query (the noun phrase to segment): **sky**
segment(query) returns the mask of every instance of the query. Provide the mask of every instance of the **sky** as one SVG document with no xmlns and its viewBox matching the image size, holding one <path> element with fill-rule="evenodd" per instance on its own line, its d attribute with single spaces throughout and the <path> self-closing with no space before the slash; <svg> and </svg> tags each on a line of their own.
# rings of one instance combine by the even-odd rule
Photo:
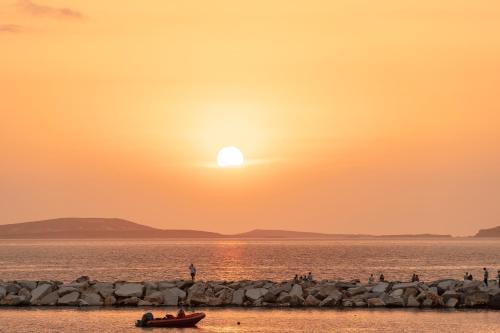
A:
<svg viewBox="0 0 500 333">
<path fill-rule="evenodd" d="M 161 228 L 181 228 L 233 233 L 259 228 L 338 233 L 398 234 L 413 233 L 475 234 L 478 229 L 500 225 L 500 2 L 493 0 L 454 0 L 236 1 L 228 0 L 198 1 L 152 0 L 144 2 L 81 0 L 0 0 L 0 224 L 59 217 L 119 217 Z M 216 155 L 223 146 L 237 146 L 246 159 L 244 167 L 225 169 L 215 167 Z"/>
</svg>

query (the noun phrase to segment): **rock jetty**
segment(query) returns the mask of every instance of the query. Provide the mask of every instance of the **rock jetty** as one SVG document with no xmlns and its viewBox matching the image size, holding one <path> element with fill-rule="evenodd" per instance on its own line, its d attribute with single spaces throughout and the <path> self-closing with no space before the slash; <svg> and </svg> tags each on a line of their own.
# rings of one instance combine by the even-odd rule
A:
<svg viewBox="0 0 500 333">
<path fill-rule="evenodd" d="M 5 306 L 143 306 L 176 306 L 181 303 L 186 305 L 215 307 L 224 306 L 265 307 L 298 307 L 361 308 L 365 307 L 450 308 L 481 308 L 500 309 L 500 287 L 492 280 L 488 288 L 480 281 L 463 281 L 448 279 L 426 283 L 422 282 L 382 282 L 371 284 L 362 283 L 358 280 L 348 281 L 334 281 L 330 280 L 294 282 L 290 281 L 276 282 L 264 280 L 260 281 L 199 281 L 195 282 L 180 280 L 149 282 L 128 282 L 124 281 L 106 282 L 95 281 L 83 276 L 70 283 L 65 283 L 58 281 L 0 281 L 0 305 Z"/>
</svg>

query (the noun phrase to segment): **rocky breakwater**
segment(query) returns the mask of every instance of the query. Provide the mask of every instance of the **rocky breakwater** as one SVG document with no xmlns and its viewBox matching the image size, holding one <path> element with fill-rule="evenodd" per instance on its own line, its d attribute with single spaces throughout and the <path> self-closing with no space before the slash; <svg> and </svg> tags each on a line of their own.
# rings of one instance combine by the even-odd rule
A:
<svg viewBox="0 0 500 333">
<path fill-rule="evenodd" d="M 500 309 L 500 288 L 492 281 L 492 286 L 486 287 L 479 281 L 462 281 L 450 279 L 436 281 L 428 283 L 418 282 L 382 282 L 374 284 L 365 284 L 358 281 L 308 281 L 297 283 L 289 281 L 278 282 L 268 281 L 201 281 L 194 283 L 190 281 L 181 280 L 150 282 L 128 282 L 124 281 L 104 282 L 92 280 L 87 277 L 81 277 L 70 283 L 55 281 L 0 281 L 0 305 L 7 306 L 176 306 L 180 303 L 193 306 L 235 306 L 258 307 L 385 307 L 434 308 L 483 308 Z"/>
</svg>

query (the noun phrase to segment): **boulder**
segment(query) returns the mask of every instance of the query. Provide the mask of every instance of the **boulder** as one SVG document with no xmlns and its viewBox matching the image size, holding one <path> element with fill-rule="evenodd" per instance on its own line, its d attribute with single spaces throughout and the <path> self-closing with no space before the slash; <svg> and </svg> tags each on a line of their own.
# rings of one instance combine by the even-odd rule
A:
<svg viewBox="0 0 500 333">
<path fill-rule="evenodd" d="M 82 293 L 81 298 L 84 301 L 90 306 L 102 306 L 103 304 L 103 302 L 100 295 L 96 293 Z"/>
<path fill-rule="evenodd" d="M 223 288 L 225 289 L 221 289 L 216 295 L 219 300 L 220 298 L 221 305 L 226 305 L 231 304 L 233 298 L 233 294 L 234 292 L 232 289 L 228 288 Z"/>
<path fill-rule="evenodd" d="M 494 309 L 500 309 L 500 294 L 495 294 L 497 295 L 492 296 L 489 302 L 489 306 Z"/>
<path fill-rule="evenodd" d="M 364 286 L 360 286 L 358 287 L 350 288 L 346 291 L 346 295 L 350 297 L 361 294 L 364 294 L 367 290 Z"/>
<path fill-rule="evenodd" d="M 425 308 L 429 308 L 433 306 L 433 301 L 430 299 L 424 299 L 422 303 L 421 302 L 421 306 Z"/>
<path fill-rule="evenodd" d="M 366 307 L 367 305 L 367 303 L 365 301 L 361 300 L 355 300 L 354 302 L 354 306 L 357 307 Z"/>
<path fill-rule="evenodd" d="M 59 298 L 57 304 L 60 305 L 78 305 L 78 300 L 80 295 L 79 292 L 71 292 Z"/>
<path fill-rule="evenodd" d="M 406 282 L 404 283 L 397 283 L 392 286 L 392 290 L 404 289 L 409 288 L 415 288 L 418 284 L 418 282 Z"/>
<path fill-rule="evenodd" d="M 445 304 L 446 307 L 449 308 L 455 308 L 459 302 L 458 299 L 454 298 L 448 298 Z"/>
<path fill-rule="evenodd" d="M 178 287 L 176 283 L 177 282 L 167 281 L 162 281 L 157 284 L 158 289 L 161 291 L 165 289 L 169 289 L 171 288 Z M 197 285 L 199 284 L 198 282 Z"/>
<path fill-rule="evenodd" d="M 275 303 L 277 300 L 277 295 L 276 295 L 272 292 L 268 290 L 268 291 L 263 297 L 263 301 L 267 303 Z"/>
<path fill-rule="evenodd" d="M 298 284 L 294 284 L 290 292 L 289 293 L 291 297 L 295 296 L 302 297 L 303 295 L 303 293 L 302 286 Z"/>
<path fill-rule="evenodd" d="M 462 287 L 456 288 L 458 291 L 462 291 L 466 293 L 472 292 L 478 290 L 479 290 L 480 287 L 483 286 L 483 282 L 481 281 L 475 281 L 465 280 L 467 281 L 463 281 Z"/>
<path fill-rule="evenodd" d="M 345 307 L 352 307 L 354 306 L 354 302 L 350 299 L 343 299 L 342 302 L 342 306 Z"/>
<path fill-rule="evenodd" d="M 402 307 L 404 306 L 404 302 L 402 297 L 398 296 L 385 296 L 383 299 L 383 301 L 387 307 Z M 400 288 L 399 290 L 401 290 Z"/>
<path fill-rule="evenodd" d="M 57 291 L 58 295 L 61 297 L 67 294 L 74 292 L 79 292 L 79 289 L 75 287 L 71 286 L 63 285 Z"/>
<path fill-rule="evenodd" d="M 90 291 L 92 291 L 99 294 L 104 298 L 113 295 L 114 291 L 114 287 L 113 283 L 103 282 L 97 282 L 90 287 Z"/>
<path fill-rule="evenodd" d="M 23 288 L 19 290 L 17 294 L 19 296 L 25 296 L 27 301 L 31 299 L 31 292 L 27 289 L 25 288 Z"/>
<path fill-rule="evenodd" d="M 146 282 L 145 284 L 144 282 L 145 293 L 144 293 L 146 296 L 151 294 L 151 293 L 155 292 L 159 290 L 158 285 L 158 283 L 150 282 Z"/>
<path fill-rule="evenodd" d="M 21 281 L 16 281 L 17 284 L 23 288 L 25 288 L 31 291 L 37 287 L 37 283 L 36 281 L 20 280 Z"/>
<path fill-rule="evenodd" d="M 488 305 L 490 300 L 489 299 L 489 295 L 487 292 L 477 291 L 479 292 L 470 293 L 465 296 L 464 305 L 467 307 L 482 307 Z"/>
<path fill-rule="evenodd" d="M 235 291 L 234 290 L 232 299 L 231 304 L 236 305 L 242 305 L 244 301 L 244 297 L 245 291 L 244 289 L 239 289 Z"/>
<path fill-rule="evenodd" d="M 450 298 L 454 298 L 458 300 L 461 299 L 462 293 L 452 290 L 447 290 L 440 296 L 443 298 L 443 302 L 446 303 Z"/>
<path fill-rule="evenodd" d="M 317 306 L 319 305 L 321 301 L 314 297 L 315 296 L 309 295 L 305 300 L 304 305 L 307 306 Z"/>
<path fill-rule="evenodd" d="M 251 289 L 247 289 L 245 294 L 247 298 L 254 301 L 262 297 L 267 293 L 267 289 L 263 288 L 253 288 Z M 301 291 L 303 290 L 301 289 L 300 289 Z"/>
<path fill-rule="evenodd" d="M 406 303 L 406 307 L 420 307 L 420 303 L 416 298 L 415 296 L 409 296 Z"/>
<path fill-rule="evenodd" d="M 367 300 L 367 303 L 368 307 L 381 307 L 385 306 L 385 305 L 384 301 L 380 298 L 371 298 Z"/>
<path fill-rule="evenodd" d="M 33 305 L 37 304 L 41 298 L 48 294 L 52 291 L 52 285 L 50 284 L 42 284 L 32 290 L 31 295 L 30 303 Z"/>
<path fill-rule="evenodd" d="M 448 290 L 453 289 L 458 282 L 459 281 L 453 280 L 441 280 L 437 285 L 438 290 L 441 294 Z"/>
<path fill-rule="evenodd" d="M 156 291 L 144 297 L 144 300 L 153 304 L 158 305 L 163 303 L 164 298 L 163 293 L 159 291 Z"/>
<path fill-rule="evenodd" d="M 414 296 L 415 297 L 418 293 L 417 289 L 414 287 L 409 287 L 404 290 L 403 297 L 406 299 L 410 297 L 410 296 Z"/>
<path fill-rule="evenodd" d="M 6 288 L 4 286 L 0 286 L 0 300 L 6 296 L 7 292 Z"/>
<path fill-rule="evenodd" d="M 294 295 L 290 295 L 290 299 L 288 303 L 291 305 L 289 306 L 301 306 L 303 305 L 305 301 L 302 297 L 295 294 Z"/>
<path fill-rule="evenodd" d="M 104 298 L 104 305 L 107 306 L 111 306 L 116 304 L 116 299 L 113 295 L 109 295 Z"/>
<path fill-rule="evenodd" d="M 172 293 L 177 295 L 179 299 L 183 300 L 184 299 L 186 298 L 187 294 L 184 290 L 180 289 L 181 288 L 173 287 L 175 288 L 166 289 L 168 290 Z"/>
<path fill-rule="evenodd" d="M 39 300 L 38 304 L 43 306 L 56 305 L 58 301 L 59 297 L 57 291 L 52 291 L 54 292 L 49 293 Z"/>
<path fill-rule="evenodd" d="M 380 282 L 372 288 L 371 292 L 374 293 L 382 293 L 386 291 L 389 285 L 388 283 L 384 282 Z"/>
<path fill-rule="evenodd" d="M 118 305 L 122 305 L 129 306 L 138 305 L 138 304 L 141 300 L 141 299 L 135 296 L 134 296 L 126 298 L 120 299 L 117 302 Z"/>
<path fill-rule="evenodd" d="M 152 306 L 157 304 L 154 304 L 148 301 L 144 300 L 140 300 L 137 304 L 137 306 L 141 307 Z"/>
<path fill-rule="evenodd" d="M 317 297 L 321 299 L 325 299 L 326 297 L 330 296 L 331 293 L 337 293 L 339 292 L 337 288 L 334 283 L 328 283 L 326 284 L 322 284 L 319 288 L 319 290 L 315 297 Z"/>
<path fill-rule="evenodd" d="M 397 289 L 390 292 L 389 296 L 394 297 L 401 297 L 403 295 L 404 291 L 403 289 Z"/>
<path fill-rule="evenodd" d="M 163 297 L 163 304 L 169 306 L 177 306 L 179 301 L 179 297 L 176 292 L 172 291 L 173 287 L 169 289 L 165 289 L 161 292 Z M 193 297 L 191 297 L 190 304 L 200 304 L 207 303 L 208 300 L 202 299 L 197 295 L 193 295 Z"/>
<path fill-rule="evenodd" d="M 115 290 L 115 295 L 121 297 L 142 297 L 144 291 L 144 287 L 142 284 L 136 283 L 127 283 L 122 285 Z"/>
<path fill-rule="evenodd" d="M 9 294 L 5 296 L 0 302 L 1 305 L 15 306 L 19 305 L 23 305 L 27 303 L 27 299 L 26 296 L 20 296 L 12 294 Z"/>
<path fill-rule="evenodd" d="M 4 286 L 5 290 L 6 288 L 6 293 L 9 294 L 17 294 L 18 292 L 22 287 L 14 283 L 9 283 L 5 285 Z"/>
<path fill-rule="evenodd" d="M 77 278 L 74 282 L 75 283 L 82 283 L 89 282 L 90 280 L 89 276 L 81 276 Z"/>
<path fill-rule="evenodd" d="M 288 292 L 282 291 L 284 292 L 281 292 L 277 299 L 278 303 L 285 304 L 285 303 L 288 304 L 290 302 L 291 298 L 291 297 Z"/>
</svg>

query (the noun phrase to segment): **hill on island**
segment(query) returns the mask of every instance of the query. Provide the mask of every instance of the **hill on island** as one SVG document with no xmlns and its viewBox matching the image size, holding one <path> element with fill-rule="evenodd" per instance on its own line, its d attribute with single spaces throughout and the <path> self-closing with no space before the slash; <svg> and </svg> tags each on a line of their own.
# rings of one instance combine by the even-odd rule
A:
<svg viewBox="0 0 500 333">
<path fill-rule="evenodd" d="M 500 237 L 500 226 L 497 226 L 497 227 L 486 229 L 482 229 L 474 236 L 477 237 Z"/>
<path fill-rule="evenodd" d="M 160 229 L 117 218 L 58 218 L 46 220 L 0 225 L 0 239 L 121 239 L 126 238 L 147 239 L 176 238 L 269 238 L 296 239 L 324 239 L 381 238 L 451 238 L 450 235 L 419 234 L 415 235 L 382 235 L 378 236 L 359 234 L 331 234 L 311 232 L 305 232 L 282 230 L 268 230 L 258 229 L 243 233 L 228 235 L 212 232 L 178 229 Z"/>
<path fill-rule="evenodd" d="M 216 233 L 191 230 L 162 230 L 132 222 L 127 220 L 116 218 L 58 218 L 56 219 L 28 222 L 13 224 L 0 225 L 0 238 L 18 239 L 22 238 L 33 239 L 62 239 L 66 238 L 70 239 L 83 238 L 202 238 L 221 237 L 222 235 Z"/>
</svg>

